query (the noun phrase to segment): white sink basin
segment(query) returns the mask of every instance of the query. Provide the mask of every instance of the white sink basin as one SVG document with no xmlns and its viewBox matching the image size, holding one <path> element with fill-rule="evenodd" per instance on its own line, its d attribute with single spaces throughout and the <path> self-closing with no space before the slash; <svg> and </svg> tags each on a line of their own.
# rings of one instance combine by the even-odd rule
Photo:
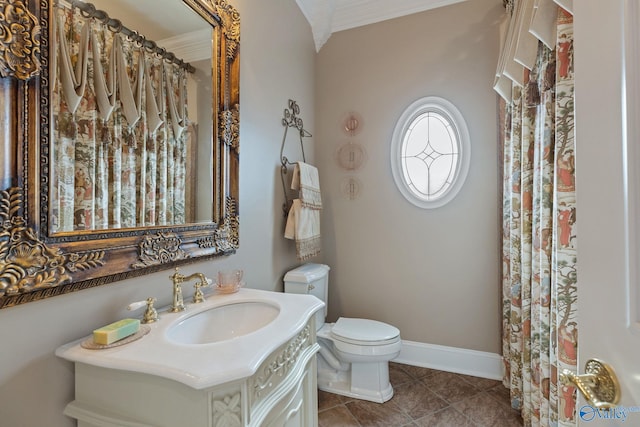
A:
<svg viewBox="0 0 640 427">
<path fill-rule="evenodd" d="M 216 307 L 197 313 L 167 328 L 166 335 L 169 340 L 179 344 L 207 344 L 225 341 L 254 332 L 266 326 L 276 318 L 280 311 L 278 307 L 264 302 L 249 302 L 245 301 Z"/>
</svg>

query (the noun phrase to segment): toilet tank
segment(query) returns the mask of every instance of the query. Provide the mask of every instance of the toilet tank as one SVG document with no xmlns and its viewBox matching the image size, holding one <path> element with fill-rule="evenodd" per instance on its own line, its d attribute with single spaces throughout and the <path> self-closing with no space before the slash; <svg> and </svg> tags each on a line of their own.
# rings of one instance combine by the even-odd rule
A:
<svg viewBox="0 0 640 427">
<path fill-rule="evenodd" d="M 319 330 L 324 324 L 327 311 L 328 297 L 328 282 L 329 266 L 322 264 L 307 263 L 296 268 L 286 273 L 284 277 L 284 289 L 285 293 L 311 294 L 315 296 L 325 303 L 324 308 L 316 313 L 316 329 Z"/>
</svg>

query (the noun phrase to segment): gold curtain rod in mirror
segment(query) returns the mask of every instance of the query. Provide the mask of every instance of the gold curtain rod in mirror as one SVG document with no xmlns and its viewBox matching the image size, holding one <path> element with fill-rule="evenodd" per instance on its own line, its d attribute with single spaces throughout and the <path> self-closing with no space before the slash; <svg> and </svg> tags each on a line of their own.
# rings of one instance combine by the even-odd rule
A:
<svg viewBox="0 0 640 427">
<path fill-rule="evenodd" d="M 159 46 L 153 41 L 148 39 L 137 31 L 130 29 L 122 24 L 121 20 L 110 17 L 107 12 L 96 8 L 93 4 L 78 0 L 65 0 L 64 2 L 80 10 L 82 16 L 86 18 L 94 18 L 100 21 L 115 33 L 122 33 L 135 43 L 146 49 L 148 52 L 156 54 L 169 62 L 177 65 L 190 73 L 193 73 L 197 70 L 189 63 L 185 62 L 174 54 Z M 56 2 L 57 5 L 63 2 Z"/>
</svg>

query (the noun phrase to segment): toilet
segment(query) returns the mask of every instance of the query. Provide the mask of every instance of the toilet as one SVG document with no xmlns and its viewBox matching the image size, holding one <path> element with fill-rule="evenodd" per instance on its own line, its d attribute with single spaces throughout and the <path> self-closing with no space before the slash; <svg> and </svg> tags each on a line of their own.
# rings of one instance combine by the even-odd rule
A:
<svg viewBox="0 0 640 427">
<path fill-rule="evenodd" d="M 396 328 L 383 322 L 366 319 L 341 317 L 334 323 L 325 323 L 328 298 L 328 278 L 330 268 L 326 265 L 309 263 L 298 267 L 286 273 L 284 279 L 285 292 L 311 294 L 325 302 L 325 308 L 316 314 L 316 334 L 320 349 L 317 360 L 318 386 L 320 390 L 355 398 L 381 403 L 385 402 L 393 397 L 393 389 L 389 381 L 388 362 L 399 355 L 401 347 L 400 331 Z"/>
</svg>

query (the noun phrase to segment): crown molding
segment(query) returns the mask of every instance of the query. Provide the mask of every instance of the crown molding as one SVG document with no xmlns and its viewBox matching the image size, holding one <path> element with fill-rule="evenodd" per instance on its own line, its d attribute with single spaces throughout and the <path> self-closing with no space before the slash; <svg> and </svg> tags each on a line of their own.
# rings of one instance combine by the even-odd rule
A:
<svg viewBox="0 0 640 427">
<path fill-rule="evenodd" d="M 210 59 L 212 55 L 212 33 L 210 29 L 203 29 L 164 39 L 158 41 L 158 45 L 173 53 L 186 62 L 194 62 L 205 59 Z"/>
</svg>

